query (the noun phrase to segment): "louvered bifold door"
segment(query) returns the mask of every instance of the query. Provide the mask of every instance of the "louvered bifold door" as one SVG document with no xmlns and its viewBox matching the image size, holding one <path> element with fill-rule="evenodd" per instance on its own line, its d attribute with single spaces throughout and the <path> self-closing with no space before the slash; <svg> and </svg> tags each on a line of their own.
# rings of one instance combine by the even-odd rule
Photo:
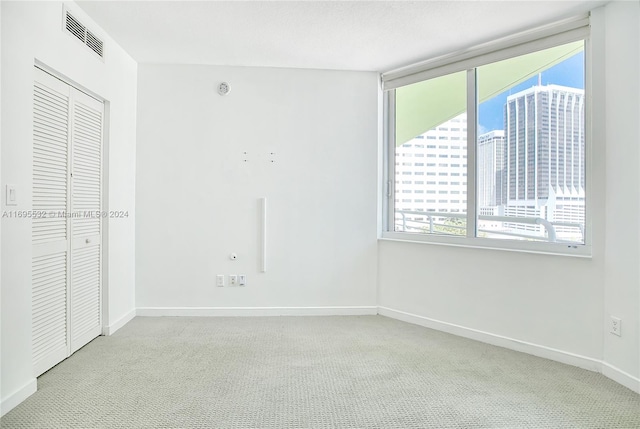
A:
<svg viewBox="0 0 640 429">
<path fill-rule="evenodd" d="M 69 260 L 69 222 L 66 214 L 69 208 L 69 140 L 70 90 L 69 86 L 36 68 L 34 84 L 32 190 L 33 215 L 32 220 L 32 352 L 35 375 L 38 376 L 68 356 L 68 322 L 67 318 L 68 304 Z"/>
<path fill-rule="evenodd" d="M 71 219 L 71 297 L 70 302 L 71 354 L 101 333 L 101 235 L 103 215 L 102 210 L 102 140 L 103 104 L 80 91 L 72 90 L 72 146 L 71 199 L 74 215 Z"/>
</svg>

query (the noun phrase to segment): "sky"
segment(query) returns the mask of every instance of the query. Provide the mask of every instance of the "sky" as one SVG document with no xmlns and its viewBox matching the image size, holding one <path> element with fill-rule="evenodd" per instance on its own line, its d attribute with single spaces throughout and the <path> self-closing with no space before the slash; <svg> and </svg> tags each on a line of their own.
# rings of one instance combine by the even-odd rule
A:
<svg viewBox="0 0 640 429">
<path fill-rule="evenodd" d="M 538 81 L 538 75 L 526 81 L 495 97 L 480 104 L 478 112 L 478 119 L 479 125 L 478 134 L 482 134 L 489 131 L 504 129 L 503 109 L 508 95 L 524 90 L 536 85 Z M 575 55 L 543 72 L 541 76 L 542 85 L 553 84 L 584 89 L 584 51 Z"/>
</svg>

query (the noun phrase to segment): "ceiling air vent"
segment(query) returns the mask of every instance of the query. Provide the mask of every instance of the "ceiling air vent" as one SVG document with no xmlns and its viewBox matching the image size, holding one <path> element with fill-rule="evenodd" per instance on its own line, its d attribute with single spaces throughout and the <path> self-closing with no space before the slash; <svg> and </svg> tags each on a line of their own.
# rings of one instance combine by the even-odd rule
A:
<svg viewBox="0 0 640 429">
<path fill-rule="evenodd" d="M 98 38 L 81 23 L 67 11 L 65 11 L 65 27 L 68 32 L 79 40 L 99 56 L 103 58 L 103 41 Z"/>
</svg>

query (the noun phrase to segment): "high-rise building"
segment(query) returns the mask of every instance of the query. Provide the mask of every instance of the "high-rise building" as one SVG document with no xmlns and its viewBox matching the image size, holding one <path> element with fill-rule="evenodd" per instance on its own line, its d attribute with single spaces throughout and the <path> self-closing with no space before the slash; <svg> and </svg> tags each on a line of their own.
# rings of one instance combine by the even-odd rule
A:
<svg viewBox="0 0 640 429">
<path fill-rule="evenodd" d="M 550 221 L 584 224 L 585 176 L 585 134 L 584 90 L 554 85 L 543 86 L 539 85 L 509 96 L 504 108 L 506 148 L 506 200 L 505 215 L 514 216 L 540 217 Z"/>
<path fill-rule="evenodd" d="M 396 148 L 395 167 L 395 204 L 396 212 L 401 212 L 404 219 L 422 221 L 426 221 L 427 217 L 416 213 L 410 214 L 405 212 L 466 213 L 467 195 L 467 115 L 463 113 Z"/>
<path fill-rule="evenodd" d="M 584 133 L 584 91 L 579 89 L 550 85 L 548 86 L 536 86 L 508 97 L 505 107 L 505 121 L 507 145 L 508 171 L 508 200 L 537 200 L 549 198 L 553 194 L 576 194 L 584 189 L 585 138 Z"/>
<path fill-rule="evenodd" d="M 477 157 L 477 170 L 478 206 L 481 214 L 494 214 L 495 207 L 506 203 L 506 143 L 504 130 L 495 130 L 478 136 Z"/>
<path fill-rule="evenodd" d="M 585 163 L 584 90 L 554 85 L 539 85 L 509 96 L 504 107 L 505 129 L 492 131 L 478 136 L 476 156 L 477 202 L 479 218 L 478 229 L 487 236 L 500 238 L 533 235 L 545 235 L 545 229 L 540 223 L 531 222 L 531 218 L 541 218 L 553 223 L 558 238 L 579 241 L 583 240 L 585 212 Z M 467 117 L 464 113 L 396 148 L 395 167 L 395 199 L 396 219 L 406 228 L 418 231 L 425 228 L 421 222 L 445 222 L 452 219 L 463 219 L 467 206 Z M 520 218 L 508 222 L 498 219 L 502 216 Z"/>
</svg>

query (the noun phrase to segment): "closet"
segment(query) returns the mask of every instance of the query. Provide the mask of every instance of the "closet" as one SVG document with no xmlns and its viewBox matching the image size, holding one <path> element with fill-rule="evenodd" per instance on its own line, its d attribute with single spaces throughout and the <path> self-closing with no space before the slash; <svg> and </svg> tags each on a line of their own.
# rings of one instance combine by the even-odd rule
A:
<svg viewBox="0 0 640 429">
<path fill-rule="evenodd" d="M 103 129 L 104 103 L 36 67 L 35 72 L 33 105 L 32 222 L 32 350 L 35 376 L 38 376 L 69 356 L 101 333 L 102 249 L 102 224 L 104 220 L 102 211 L 103 145 Z"/>
</svg>

